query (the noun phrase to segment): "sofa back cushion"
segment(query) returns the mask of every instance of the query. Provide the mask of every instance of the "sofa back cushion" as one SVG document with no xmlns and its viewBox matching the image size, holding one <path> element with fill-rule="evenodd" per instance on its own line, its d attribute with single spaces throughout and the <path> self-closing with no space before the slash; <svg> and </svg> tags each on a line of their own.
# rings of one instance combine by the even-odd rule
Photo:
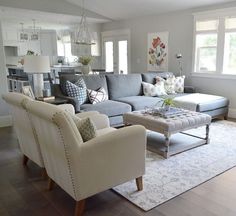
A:
<svg viewBox="0 0 236 216">
<path fill-rule="evenodd" d="M 169 76 L 170 76 L 174 74 L 171 72 L 146 72 L 148 73 L 144 73 L 143 72 L 142 77 L 143 82 L 145 82 L 149 83 L 154 84 L 156 83 L 155 78 L 157 76 L 161 77 L 165 79 Z"/>
<path fill-rule="evenodd" d="M 115 100 L 122 97 L 135 96 L 142 95 L 142 79 L 141 74 L 133 74 L 123 75 L 116 74 L 112 75 L 108 75 L 106 76 L 107 80 L 109 97 L 111 100 Z"/>
<path fill-rule="evenodd" d="M 104 75 L 68 75 L 62 74 L 64 75 L 60 76 L 60 84 L 62 92 L 66 95 L 65 86 L 66 81 L 70 81 L 70 82 L 74 83 L 78 81 L 79 77 L 82 77 L 85 83 L 87 88 L 93 90 L 97 90 L 102 87 L 106 90 L 106 92 L 108 91 L 106 79 L 106 76 Z"/>
</svg>

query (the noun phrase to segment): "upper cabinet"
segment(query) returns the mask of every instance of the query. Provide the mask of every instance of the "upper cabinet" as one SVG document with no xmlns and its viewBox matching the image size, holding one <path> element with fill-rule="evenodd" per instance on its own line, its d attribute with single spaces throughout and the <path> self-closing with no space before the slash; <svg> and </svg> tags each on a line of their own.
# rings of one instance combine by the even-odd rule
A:
<svg viewBox="0 0 236 216">
<path fill-rule="evenodd" d="M 57 56 L 57 36 L 56 31 L 52 30 L 44 30 L 40 32 L 40 39 L 41 55 L 48 56 Z"/>
<path fill-rule="evenodd" d="M 4 46 L 16 46 L 18 41 L 18 33 L 17 29 L 11 28 L 5 28 L 3 31 L 3 40 Z"/>
</svg>

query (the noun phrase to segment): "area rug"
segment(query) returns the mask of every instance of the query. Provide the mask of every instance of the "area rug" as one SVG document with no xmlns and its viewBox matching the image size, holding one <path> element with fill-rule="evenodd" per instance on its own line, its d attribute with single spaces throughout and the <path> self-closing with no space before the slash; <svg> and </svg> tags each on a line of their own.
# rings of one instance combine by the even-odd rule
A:
<svg viewBox="0 0 236 216">
<path fill-rule="evenodd" d="M 147 151 L 146 166 L 146 173 L 144 176 L 144 191 L 138 192 L 134 181 L 131 181 L 113 188 L 115 191 L 123 196 L 131 202 L 145 211 L 148 211 L 157 206 L 187 191 L 235 166 L 236 166 L 236 123 L 228 121 L 218 121 L 211 124 L 210 131 L 210 144 L 201 146 L 196 148 L 171 157 L 169 159 L 165 159 L 153 152 Z M 205 128 L 200 128 L 189 131 L 193 134 L 202 135 L 205 133 Z"/>
</svg>

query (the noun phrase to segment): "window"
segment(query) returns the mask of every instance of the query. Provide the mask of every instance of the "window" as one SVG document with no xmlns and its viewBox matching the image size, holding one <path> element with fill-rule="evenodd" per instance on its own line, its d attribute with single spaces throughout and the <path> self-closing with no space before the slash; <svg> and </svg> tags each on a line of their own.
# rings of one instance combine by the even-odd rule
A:
<svg viewBox="0 0 236 216">
<path fill-rule="evenodd" d="M 212 74 L 223 74 L 236 75 L 236 9 L 234 17 L 229 15 L 229 13 L 224 13 L 228 15 L 224 15 L 222 11 L 218 14 L 214 11 L 214 15 L 207 13 L 203 15 L 195 15 L 195 24 L 194 35 L 195 39 L 194 52 L 195 57 L 194 60 L 194 72 Z"/>
<path fill-rule="evenodd" d="M 128 72 L 128 41 L 126 40 L 121 40 L 123 41 L 118 41 L 119 53 L 119 71 L 123 74 L 127 74 Z"/>
</svg>

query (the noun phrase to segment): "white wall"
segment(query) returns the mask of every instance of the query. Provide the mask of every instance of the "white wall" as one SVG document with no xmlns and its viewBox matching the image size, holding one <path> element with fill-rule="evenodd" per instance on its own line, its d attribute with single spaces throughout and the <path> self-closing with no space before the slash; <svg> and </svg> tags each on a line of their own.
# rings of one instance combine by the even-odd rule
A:
<svg viewBox="0 0 236 216">
<path fill-rule="evenodd" d="M 9 115 L 8 108 L 5 102 L 2 100 L 1 95 L 7 92 L 7 86 L 6 69 L 5 65 L 6 65 L 5 61 L 5 57 L 3 45 L 2 28 L 1 21 L 0 23 L 0 127 L 7 126 L 11 125 L 11 118 Z"/>
<path fill-rule="evenodd" d="M 175 54 L 180 52 L 183 56 L 183 70 L 187 77 L 187 83 L 197 87 L 201 92 L 205 93 L 216 94 L 228 97 L 230 100 L 230 105 L 231 111 L 236 111 L 236 99 L 235 95 L 236 85 L 236 80 L 211 79 L 207 78 L 192 77 L 190 74 L 192 71 L 192 60 L 193 38 L 193 12 L 227 7 L 236 6 L 236 2 L 234 2 L 229 4 L 219 5 L 212 7 L 207 7 L 193 10 L 189 10 L 166 14 L 139 18 L 121 21 L 118 21 L 102 24 L 102 31 L 106 31 L 120 29 L 130 29 L 131 33 L 131 72 L 147 72 L 147 34 L 150 32 L 156 32 L 169 31 L 169 71 L 178 72 L 178 64 L 175 58 Z"/>
</svg>

